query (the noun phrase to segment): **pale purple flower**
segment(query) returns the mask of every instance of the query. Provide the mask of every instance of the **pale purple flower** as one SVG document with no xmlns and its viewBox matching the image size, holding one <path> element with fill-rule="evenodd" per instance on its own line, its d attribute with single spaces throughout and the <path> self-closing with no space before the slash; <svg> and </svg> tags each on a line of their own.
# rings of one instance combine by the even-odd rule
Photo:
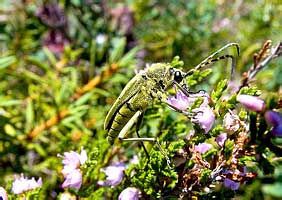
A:
<svg viewBox="0 0 282 200">
<path fill-rule="evenodd" d="M 120 195 L 118 196 L 118 200 L 139 200 L 139 190 L 133 187 L 129 187 L 125 189 L 120 193 Z"/>
<path fill-rule="evenodd" d="M 204 107 L 208 106 L 210 98 L 209 94 L 207 92 L 203 91 L 199 91 L 199 92 L 193 94 L 189 94 L 189 102 L 190 104 L 195 102 L 195 100 L 201 97 L 203 100 L 202 105 L 201 103 L 200 107 Z"/>
<path fill-rule="evenodd" d="M 180 90 L 178 90 L 176 94 L 176 96 L 169 96 L 167 100 L 167 103 L 183 111 L 189 108 L 190 105 L 195 102 L 196 99 L 200 97 L 204 99 L 200 107 L 196 108 L 192 110 L 192 111 L 197 114 L 191 119 L 192 122 L 197 123 L 201 126 L 201 128 L 205 130 L 205 134 L 206 132 L 207 134 L 212 127 L 215 120 L 215 116 L 212 109 L 208 106 L 209 99 L 209 95 L 206 92 L 202 91 L 199 92 L 194 94 L 189 94 L 189 97 Z"/>
<path fill-rule="evenodd" d="M 194 94 L 189 94 L 189 96 L 188 96 L 183 92 L 180 90 L 178 90 L 176 94 L 176 96 L 169 96 L 167 100 L 167 104 L 168 103 L 183 111 L 188 109 L 192 103 L 194 103 L 196 99 L 200 97 L 203 98 L 203 101 L 201 105 L 199 106 L 207 106 L 209 102 L 209 96 L 206 92 L 202 91 L 199 92 Z"/>
<path fill-rule="evenodd" d="M 223 122 L 223 126 L 227 132 L 232 134 L 237 131 L 240 127 L 240 123 L 239 118 L 237 115 L 233 114 L 232 114 L 228 112 L 224 117 Z"/>
<path fill-rule="evenodd" d="M 2 187 L 0 187 L 0 199 L 3 200 L 8 200 L 8 198 L 6 190 Z"/>
<path fill-rule="evenodd" d="M 104 168 L 100 170 L 106 174 L 106 176 L 107 176 L 105 181 L 98 181 L 98 185 L 105 186 L 111 186 L 112 188 L 120 184 L 122 181 L 124 174 L 124 170 L 126 169 L 126 165 L 122 162 L 118 163 L 116 163 L 109 166 L 105 168 Z"/>
<path fill-rule="evenodd" d="M 201 128 L 205 130 L 205 133 L 208 133 L 212 127 L 214 123 L 215 119 L 215 115 L 210 107 L 206 106 L 202 107 L 200 107 L 192 110 L 195 114 L 196 112 L 196 116 L 194 116 L 191 120 L 192 122 L 197 123 L 199 124 Z"/>
<path fill-rule="evenodd" d="M 255 96 L 247 95 L 241 94 L 243 95 L 238 95 L 237 97 L 237 101 L 241 103 L 243 105 L 248 109 L 253 111 L 260 112 L 264 110 L 265 108 L 265 102 L 261 99 Z"/>
<path fill-rule="evenodd" d="M 221 134 L 217 136 L 216 141 L 220 147 L 223 147 L 227 138 L 227 134 L 225 133 L 221 133 Z"/>
<path fill-rule="evenodd" d="M 32 190 L 34 189 L 42 186 L 42 181 L 40 177 L 37 181 L 33 178 L 29 179 L 24 177 L 22 173 L 20 177 L 15 176 L 14 178 L 15 178 L 14 182 L 12 184 L 12 193 L 16 194 L 20 194 L 26 191 Z"/>
<path fill-rule="evenodd" d="M 80 165 L 84 164 L 87 159 L 87 155 L 85 150 L 82 148 L 81 147 L 81 152 L 79 155 L 78 153 L 73 151 L 67 152 L 64 153 L 64 156 L 59 155 L 57 156 L 63 158 L 62 164 L 63 163 L 64 165 L 64 169 L 65 167 L 67 172 L 68 170 L 68 168 L 75 169 L 79 167 Z"/>
<path fill-rule="evenodd" d="M 273 111 L 270 110 L 265 113 L 265 118 L 267 122 L 273 126 L 273 128 L 271 132 L 274 133 L 272 134 L 278 137 L 282 137 L 282 113 L 280 113 Z"/>
<path fill-rule="evenodd" d="M 61 187 L 65 188 L 68 187 L 76 189 L 78 191 L 80 188 L 82 184 L 82 174 L 80 170 L 80 166 L 85 163 L 87 159 L 87 155 L 86 151 L 82 148 L 81 147 L 81 152 L 79 155 L 78 153 L 73 151 L 67 152 L 64 153 L 64 156 L 59 155 L 57 156 L 63 158 L 62 164 L 63 162 L 64 167 L 61 172 L 64 176 L 65 180 Z"/>
<path fill-rule="evenodd" d="M 179 91 L 176 94 L 176 96 L 169 96 L 167 100 L 167 104 L 168 103 L 183 111 L 189 108 L 189 99 L 181 90 L 177 90 Z"/>
<path fill-rule="evenodd" d="M 71 172 L 65 175 L 64 174 L 65 180 L 62 185 L 62 188 L 73 188 L 77 191 L 79 190 L 82 184 L 82 175 L 79 169 L 73 169 Z"/>
<path fill-rule="evenodd" d="M 227 187 L 231 189 L 232 190 L 238 190 L 240 186 L 240 182 L 236 182 L 228 178 L 226 178 L 225 177 L 224 182 L 225 187 Z"/>
<path fill-rule="evenodd" d="M 212 148 L 212 144 L 206 143 L 199 143 L 198 145 L 194 145 L 196 146 L 194 147 L 196 151 L 197 151 L 203 154 L 210 150 Z"/>
</svg>

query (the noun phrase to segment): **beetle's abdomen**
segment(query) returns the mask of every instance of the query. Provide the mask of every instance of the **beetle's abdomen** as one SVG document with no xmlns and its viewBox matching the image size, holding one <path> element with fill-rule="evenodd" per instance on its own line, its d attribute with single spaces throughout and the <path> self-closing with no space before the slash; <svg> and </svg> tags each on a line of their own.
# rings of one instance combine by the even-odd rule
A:
<svg viewBox="0 0 282 200">
<path fill-rule="evenodd" d="M 118 111 L 115 117 L 108 133 L 108 135 L 107 139 L 110 144 L 113 144 L 115 139 L 118 135 L 122 129 L 132 117 L 135 113 L 138 110 L 133 109 L 130 103 L 125 103 Z"/>
<path fill-rule="evenodd" d="M 143 112 L 152 101 L 152 99 L 145 96 L 144 97 L 144 93 L 138 93 L 136 96 L 129 101 L 127 102 L 119 109 L 114 118 L 111 126 L 109 129 L 108 135 L 107 139 L 110 144 L 113 144 L 115 140 L 115 139 L 119 134 L 122 129 L 128 122 L 138 110 Z"/>
</svg>

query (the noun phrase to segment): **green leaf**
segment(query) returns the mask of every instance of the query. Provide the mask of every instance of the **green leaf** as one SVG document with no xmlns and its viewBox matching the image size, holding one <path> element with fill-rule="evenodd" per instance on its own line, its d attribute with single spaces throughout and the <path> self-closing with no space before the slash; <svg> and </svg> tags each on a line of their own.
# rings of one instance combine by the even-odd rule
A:
<svg viewBox="0 0 282 200">
<path fill-rule="evenodd" d="M 214 101 L 218 101 L 221 96 L 222 96 L 223 92 L 227 87 L 227 83 L 228 83 L 227 79 L 223 79 L 225 80 L 221 80 L 217 85 L 216 89 L 212 91 L 211 97 Z"/>
<path fill-rule="evenodd" d="M 25 131 L 28 132 L 30 131 L 33 125 L 34 121 L 34 116 L 33 103 L 31 99 L 28 99 L 27 103 L 26 112 L 26 120 Z"/>
<path fill-rule="evenodd" d="M 0 69 L 3 69 L 10 66 L 10 65 L 15 63 L 16 61 L 16 57 L 14 56 L 6 56 L 8 57 L 4 57 L 0 58 Z"/>
<path fill-rule="evenodd" d="M 112 63 L 116 62 L 122 57 L 125 47 L 126 43 L 126 39 L 124 37 L 122 38 L 114 38 L 112 42 L 113 44 L 113 49 L 111 53 L 109 58 L 109 62 Z"/>
<path fill-rule="evenodd" d="M 142 49 L 141 46 L 136 46 L 138 47 L 135 47 L 128 52 L 120 59 L 119 63 L 120 67 L 124 67 L 129 66 L 134 60 L 135 62 L 134 58 L 138 52 L 139 51 Z"/>
<path fill-rule="evenodd" d="M 48 65 L 37 58 L 33 56 L 28 56 L 26 59 L 26 61 L 46 71 L 50 70 L 50 69 L 49 65 Z"/>
<path fill-rule="evenodd" d="M 182 60 L 181 61 L 179 56 L 175 56 L 170 64 L 171 64 L 172 67 L 177 68 L 183 67 L 184 63 Z"/>
<path fill-rule="evenodd" d="M 74 102 L 73 106 L 76 106 L 74 107 L 79 106 L 80 106 L 84 104 L 92 97 L 93 93 L 94 92 L 89 92 L 87 93 L 86 93 L 77 100 Z"/>
<path fill-rule="evenodd" d="M 1 99 L 0 97 L 0 107 L 9 106 L 13 106 L 22 104 L 22 100 L 9 100 Z"/>
</svg>

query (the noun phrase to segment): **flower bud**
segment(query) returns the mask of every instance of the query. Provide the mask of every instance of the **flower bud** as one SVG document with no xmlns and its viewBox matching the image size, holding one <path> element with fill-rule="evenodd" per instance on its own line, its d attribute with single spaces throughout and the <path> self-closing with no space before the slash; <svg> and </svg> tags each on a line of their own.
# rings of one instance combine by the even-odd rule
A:
<svg viewBox="0 0 282 200">
<path fill-rule="evenodd" d="M 237 97 L 237 101 L 241 103 L 243 105 L 248 109 L 256 112 L 260 112 L 264 110 L 265 108 L 265 102 L 261 99 L 255 96 L 247 95 L 238 95 Z"/>
</svg>

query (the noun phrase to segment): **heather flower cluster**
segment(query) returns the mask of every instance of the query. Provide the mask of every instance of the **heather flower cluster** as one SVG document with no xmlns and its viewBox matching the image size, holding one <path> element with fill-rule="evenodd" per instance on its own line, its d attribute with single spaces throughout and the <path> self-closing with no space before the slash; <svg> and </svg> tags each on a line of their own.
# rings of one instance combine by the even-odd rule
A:
<svg viewBox="0 0 282 200">
<path fill-rule="evenodd" d="M 17 194 L 21 194 L 27 191 L 33 190 L 37 188 L 42 186 L 42 180 L 40 177 L 36 182 L 35 178 L 27 179 L 29 178 L 24 177 L 23 173 L 22 175 L 21 173 L 20 177 L 15 176 L 14 179 L 15 179 L 13 183 L 12 184 L 12 190 L 11 188 L 12 193 Z"/>
<path fill-rule="evenodd" d="M 80 188 L 82 184 L 82 173 L 80 169 L 80 166 L 85 163 L 87 159 L 87 155 L 85 150 L 82 147 L 81 152 L 79 155 L 78 153 L 73 151 L 67 152 L 64 153 L 64 156 L 59 155 L 57 156 L 63 158 L 63 160 L 62 162 L 64 166 L 62 173 L 64 176 L 65 180 L 63 184 L 62 185 L 63 188 L 72 188 L 78 191 Z"/>
<path fill-rule="evenodd" d="M 191 105 L 193 103 L 194 103 L 197 98 L 201 97 L 203 98 L 203 102 L 200 106 L 200 107 L 194 109 L 191 111 L 195 114 L 191 120 L 193 122 L 199 124 L 202 129 L 204 129 L 205 133 L 208 133 L 211 129 L 214 123 L 215 119 L 215 114 L 213 113 L 213 109 L 208 105 L 209 101 L 209 95 L 206 93 L 201 91 L 201 92 L 193 94 L 191 94 L 188 96 L 184 94 L 181 90 L 178 90 L 175 96 L 169 96 L 167 100 L 167 103 L 183 111 L 187 110 Z"/>
</svg>

